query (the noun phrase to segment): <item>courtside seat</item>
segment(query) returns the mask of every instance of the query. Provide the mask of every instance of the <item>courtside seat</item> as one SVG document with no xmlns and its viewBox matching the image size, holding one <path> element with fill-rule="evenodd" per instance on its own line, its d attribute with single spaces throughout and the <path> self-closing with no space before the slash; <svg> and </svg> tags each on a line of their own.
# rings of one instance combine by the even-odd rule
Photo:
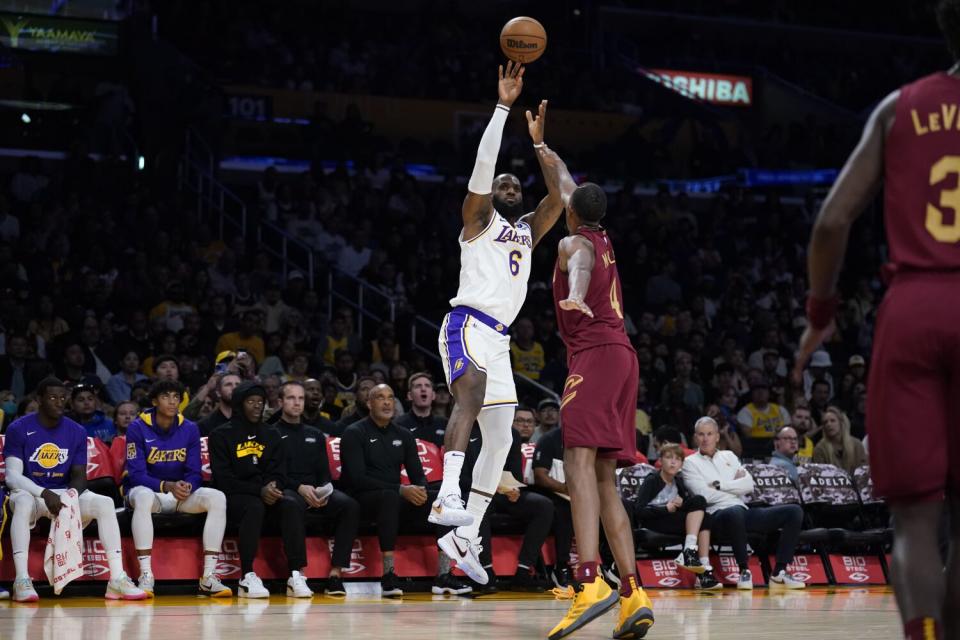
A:
<svg viewBox="0 0 960 640">
<path fill-rule="evenodd" d="M 834 547 L 880 547 L 888 537 L 884 529 L 866 529 L 863 524 L 864 520 L 860 498 L 851 478 L 845 471 L 833 465 L 825 464 L 807 464 L 799 468 L 800 491 L 805 510 L 815 523 L 829 528 L 829 544 Z"/>
</svg>

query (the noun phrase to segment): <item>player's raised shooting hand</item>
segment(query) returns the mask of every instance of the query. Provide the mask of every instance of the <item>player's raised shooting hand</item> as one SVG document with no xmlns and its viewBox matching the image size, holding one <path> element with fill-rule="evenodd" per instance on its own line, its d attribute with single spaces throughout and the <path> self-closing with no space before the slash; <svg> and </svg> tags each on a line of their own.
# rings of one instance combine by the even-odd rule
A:
<svg viewBox="0 0 960 640">
<path fill-rule="evenodd" d="M 795 386 L 802 386 L 802 379 L 803 371 L 811 355 L 815 351 L 832 336 L 836 328 L 835 322 L 831 321 L 829 325 L 822 329 L 816 329 L 812 328 L 809 322 L 802 335 L 799 344 L 794 368 L 791 374 L 791 380 Z"/>
<path fill-rule="evenodd" d="M 560 309 L 567 310 L 577 310 L 592 318 L 594 317 L 592 310 L 587 306 L 583 300 L 579 298 L 570 297 L 559 302 Z"/>
<path fill-rule="evenodd" d="M 539 105 L 537 116 L 533 116 L 529 109 L 525 113 L 528 125 L 528 129 L 533 142 L 536 146 L 544 143 L 545 116 L 548 100 L 542 100 Z"/>
<path fill-rule="evenodd" d="M 505 70 L 501 64 L 499 67 L 499 75 L 498 90 L 499 102 L 509 108 L 519 96 L 521 92 L 523 84 L 522 78 L 525 70 L 522 64 L 509 61 Z"/>
</svg>

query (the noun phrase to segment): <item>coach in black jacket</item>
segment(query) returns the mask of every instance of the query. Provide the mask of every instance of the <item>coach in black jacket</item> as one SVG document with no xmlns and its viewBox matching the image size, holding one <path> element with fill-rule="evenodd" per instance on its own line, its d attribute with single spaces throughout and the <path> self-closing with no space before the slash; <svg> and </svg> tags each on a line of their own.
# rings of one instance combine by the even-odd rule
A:
<svg viewBox="0 0 960 640">
<path fill-rule="evenodd" d="M 281 436 L 276 429 L 263 423 L 262 416 L 266 398 L 266 390 L 257 383 L 248 381 L 237 386 L 233 391 L 231 420 L 210 432 L 211 473 L 214 485 L 226 494 L 228 520 L 239 526 L 239 553 L 243 577 L 239 591 L 247 597 L 264 597 L 262 584 L 253 571 L 253 563 L 258 550 L 264 519 L 268 517 L 280 520 L 284 549 L 293 580 L 299 581 L 303 567 L 307 564 L 305 539 L 304 514 L 299 495 L 287 485 L 285 460 Z M 244 594 L 244 582 L 248 582 L 253 586 Z"/>
<path fill-rule="evenodd" d="M 346 595 L 341 576 L 341 569 L 349 569 L 353 544 L 356 538 L 359 524 L 359 503 L 348 495 L 332 488 L 325 435 L 319 428 L 302 423 L 305 397 L 304 385 L 298 381 L 289 381 L 280 386 L 281 416 L 276 425 L 284 445 L 286 456 L 286 485 L 296 491 L 302 508 L 335 521 L 335 541 L 332 554 L 330 574 L 325 592 L 329 595 Z"/>
<path fill-rule="evenodd" d="M 424 527 L 437 491 L 428 491 L 416 441 L 408 430 L 394 424 L 395 398 L 392 389 L 383 383 L 370 390 L 367 404 L 369 411 L 368 417 L 347 427 L 341 439 L 340 445 L 342 468 L 341 480 L 349 493 L 360 503 L 362 515 L 376 521 L 383 560 L 384 573 L 381 582 L 383 596 L 403 595 L 394 568 L 394 553 L 400 522 Z M 441 552 L 439 573 L 433 590 L 434 594 L 460 594 L 471 590 L 451 576 L 447 558 Z M 410 485 L 401 485 L 401 466 L 406 470 Z"/>
</svg>

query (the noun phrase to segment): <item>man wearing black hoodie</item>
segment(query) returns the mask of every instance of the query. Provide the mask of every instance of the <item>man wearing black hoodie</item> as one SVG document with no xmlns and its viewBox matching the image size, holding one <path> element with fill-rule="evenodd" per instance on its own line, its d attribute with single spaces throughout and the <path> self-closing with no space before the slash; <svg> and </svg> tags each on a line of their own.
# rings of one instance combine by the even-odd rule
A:
<svg viewBox="0 0 960 640">
<path fill-rule="evenodd" d="M 283 443 L 279 431 L 263 422 L 262 417 L 267 393 L 260 384 L 250 381 L 237 386 L 232 395 L 232 413 L 230 421 L 214 429 L 210 436 L 211 471 L 215 486 L 226 494 L 228 520 L 239 526 L 239 552 L 243 577 L 239 583 L 238 596 L 249 598 L 269 598 L 269 592 L 253 570 L 253 563 L 258 550 L 263 523 L 267 517 L 280 522 L 284 548 L 291 574 L 287 582 L 287 595 L 294 597 L 312 597 L 301 570 L 307 563 L 305 538 L 304 511 L 296 491 L 286 488 L 286 469 Z"/>
</svg>

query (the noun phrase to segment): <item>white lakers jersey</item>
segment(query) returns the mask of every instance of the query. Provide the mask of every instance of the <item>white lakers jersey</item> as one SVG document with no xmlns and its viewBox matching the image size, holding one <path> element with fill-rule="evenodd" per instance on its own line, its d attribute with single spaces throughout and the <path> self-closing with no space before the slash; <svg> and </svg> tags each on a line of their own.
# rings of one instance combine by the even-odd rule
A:
<svg viewBox="0 0 960 640">
<path fill-rule="evenodd" d="M 512 324 L 524 303 L 531 267 L 531 257 L 533 245 L 531 227 L 524 221 L 512 225 L 494 209 L 490 222 L 484 230 L 474 238 L 465 241 L 462 230 L 460 236 L 461 258 L 460 281 L 457 295 L 449 303 L 455 307 L 461 305 L 471 307 L 486 314 L 507 325 Z"/>
</svg>

